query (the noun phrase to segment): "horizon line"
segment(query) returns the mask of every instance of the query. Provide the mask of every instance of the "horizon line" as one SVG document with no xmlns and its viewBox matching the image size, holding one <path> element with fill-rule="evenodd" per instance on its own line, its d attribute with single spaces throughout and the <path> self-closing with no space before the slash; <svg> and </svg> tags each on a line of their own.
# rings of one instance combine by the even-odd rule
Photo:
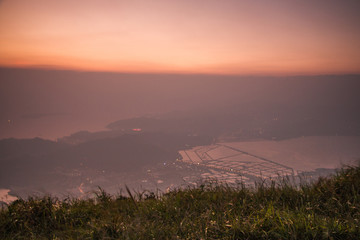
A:
<svg viewBox="0 0 360 240">
<path fill-rule="evenodd" d="M 26 66 L 0 65 L 0 69 L 17 70 L 25 70 L 48 71 L 62 71 L 67 72 L 90 73 L 98 73 L 115 74 L 138 75 L 172 75 L 205 76 L 217 76 L 250 77 L 305 77 L 328 76 L 355 76 L 360 75 L 360 72 L 338 72 L 330 73 L 332 72 L 324 73 L 276 73 L 243 73 L 245 74 L 237 73 L 217 73 L 195 72 L 173 71 L 127 71 L 105 70 L 95 70 L 75 68 L 69 68 L 50 65 L 36 65 Z"/>
</svg>

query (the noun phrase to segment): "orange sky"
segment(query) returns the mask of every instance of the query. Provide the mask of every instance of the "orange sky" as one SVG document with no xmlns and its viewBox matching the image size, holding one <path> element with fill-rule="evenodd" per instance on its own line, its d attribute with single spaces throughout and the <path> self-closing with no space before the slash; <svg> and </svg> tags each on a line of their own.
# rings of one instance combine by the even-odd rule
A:
<svg viewBox="0 0 360 240">
<path fill-rule="evenodd" d="M 201 73 L 214 74 L 268 74 L 272 75 L 360 73 L 360 0 L 321 0 L 317 1 L 261 0 L 252 1 L 232 0 L 225 1 L 213 0 L 150 0 L 63 0 L 59 1 L 39 0 L 0 0 L 0 65 L 22 67 L 46 67 L 92 71 L 150 72 Z"/>
</svg>

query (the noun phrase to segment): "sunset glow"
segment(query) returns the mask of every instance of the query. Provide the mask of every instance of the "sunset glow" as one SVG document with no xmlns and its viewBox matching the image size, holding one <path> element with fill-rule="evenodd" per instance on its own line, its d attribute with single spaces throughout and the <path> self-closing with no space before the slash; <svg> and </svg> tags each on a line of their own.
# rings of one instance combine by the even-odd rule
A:
<svg viewBox="0 0 360 240">
<path fill-rule="evenodd" d="M 327 74 L 360 73 L 360 58 L 359 1 L 238 1 L 234 0 L 222 1 L 159 0 L 155 1 L 89 0 L 84 1 L 12 0 L 2 0 L 0 4 L 0 66 L 16 67 L 40 67 L 97 71 L 180 73 L 285 75 L 290 74 Z"/>
</svg>

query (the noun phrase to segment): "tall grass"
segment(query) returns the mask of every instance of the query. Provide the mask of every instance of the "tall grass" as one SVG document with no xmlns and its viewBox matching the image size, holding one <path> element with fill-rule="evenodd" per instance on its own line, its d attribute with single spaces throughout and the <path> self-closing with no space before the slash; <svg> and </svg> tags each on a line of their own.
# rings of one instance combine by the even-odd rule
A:
<svg viewBox="0 0 360 240">
<path fill-rule="evenodd" d="M 337 175 L 327 178 L 320 178 L 317 183 L 293 186 L 286 181 L 281 183 L 259 184 L 253 189 L 242 186 L 233 187 L 211 183 L 204 184 L 198 187 L 190 187 L 183 189 L 176 189 L 168 193 L 160 195 L 149 192 L 133 194 L 128 188 L 129 197 L 120 195 L 112 197 L 100 188 L 93 199 L 82 200 L 70 198 L 61 201 L 54 197 L 46 196 L 39 198 L 30 197 L 26 200 L 20 199 L 12 203 L 0 212 L 0 239 L 359 239 L 360 235 L 360 167 L 350 167 L 340 171 Z"/>
</svg>

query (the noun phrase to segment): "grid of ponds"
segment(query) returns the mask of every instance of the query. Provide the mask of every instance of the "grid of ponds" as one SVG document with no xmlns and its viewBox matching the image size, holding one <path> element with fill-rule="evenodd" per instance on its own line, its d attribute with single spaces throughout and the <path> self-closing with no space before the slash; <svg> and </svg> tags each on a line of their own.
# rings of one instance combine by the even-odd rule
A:
<svg viewBox="0 0 360 240">
<path fill-rule="evenodd" d="M 239 182 L 247 184 L 260 179 L 275 179 L 286 176 L 293 175 L 294 173 L 293 169 L 278 163 L 272 160 L 266 159 L 260 156 L 256 156 L 236 148 L 220 144 L 216 144 L 208 146 L 201 146 L 188 150 L 179 151 L 182 157 L 182 161 L 189 164 L 195 164 L 203 167 L 208 170 L 200 176 L 204 179 L 214 179 L 220 182 L 233 183 Z"/>
</svg>

